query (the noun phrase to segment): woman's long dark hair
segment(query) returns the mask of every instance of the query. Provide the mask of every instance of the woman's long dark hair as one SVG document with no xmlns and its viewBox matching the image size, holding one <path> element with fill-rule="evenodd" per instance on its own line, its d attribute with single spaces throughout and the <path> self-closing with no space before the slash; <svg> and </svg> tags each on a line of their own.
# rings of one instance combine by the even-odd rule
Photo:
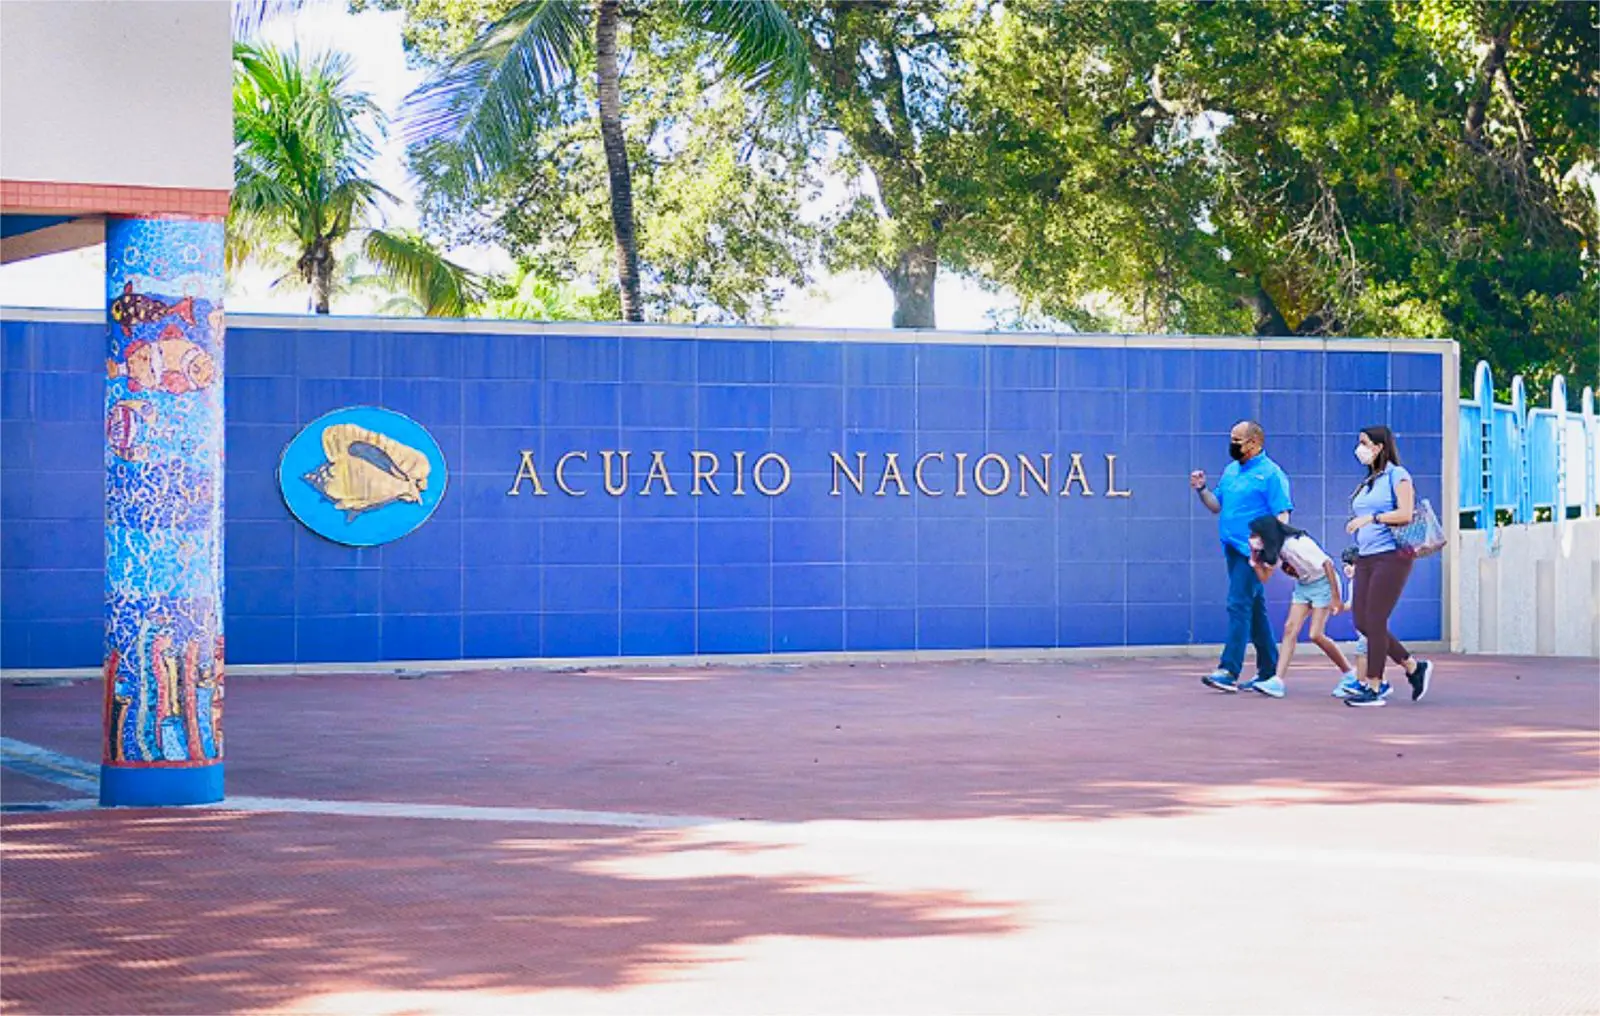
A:
<svg viewBox="0 0 1600 1016">
<path fill-rule="evenodd" d="M 1251 521 L 1249 525 L 1250 531 L 1262 540 L 1262 548 L 1258 556 L 1262 563 L 1271 566 L 1276 565 L 1279 560 L 1283 543 L 1292 537 L 1304 535 L 1304 531 L 1296 529 L 1282 522 L 1275 515 L 1263 515 Z"/>
<path fill-rule="evenodd" d="M 1368 468 L 1368 475 L 1356 489 L 1352 496 L 1372 487 L 1378 475 L 1382 474 L 1390 465 L 1399 466 L 1401 462 L 1393 432 L 1385 425 L 1373 425 L 1362 429 L 1360 433 L 1364 435 L 1372 442 L 1380 446 L 1380 450 Z"/>
</svg>

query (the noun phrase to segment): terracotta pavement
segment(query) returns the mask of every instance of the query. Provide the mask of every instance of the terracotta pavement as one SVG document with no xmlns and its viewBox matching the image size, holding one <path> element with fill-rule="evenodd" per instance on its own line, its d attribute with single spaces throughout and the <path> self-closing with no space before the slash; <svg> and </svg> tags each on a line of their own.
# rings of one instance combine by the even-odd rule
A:
<svg viewBox="0 0 1600 1016">
<path fill-rule="evenodd" d="M 1591 661 L 1443 658 L 1429 699 L 1357 711 L 1326 696 L 1337 675 L 1303 650 L 1284 701 L 1206 691 L 1192 661 L 462 673 L 409 680 L 388 676 L 230 677 L 226 717 L 229 806 L 186 810 L 98 810 L 44 772 L 0 771 L 0 1006 L 6 1013 L 1600 1013 L 1600 669 Z M 95 765 L 99 761 L 100 689 L 89 681 L 64 687 L 0 686 L 0 734 Z"/>
</svg>

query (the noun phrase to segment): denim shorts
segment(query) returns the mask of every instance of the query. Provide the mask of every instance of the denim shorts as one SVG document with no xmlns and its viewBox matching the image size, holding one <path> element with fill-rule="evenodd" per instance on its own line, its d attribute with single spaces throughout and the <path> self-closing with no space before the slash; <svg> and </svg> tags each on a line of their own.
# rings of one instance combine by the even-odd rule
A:
<svg viewBox="0 0 1600 1016">
<path fill-rule="evenodd" d="M 1292 603 L 1301 603 L 1308 604 L 1315 608 L 1331 608 L 1334 592 L 1325 574 L 1308 583 L 1297 583 L 1292 595 Z"/>
</svg>

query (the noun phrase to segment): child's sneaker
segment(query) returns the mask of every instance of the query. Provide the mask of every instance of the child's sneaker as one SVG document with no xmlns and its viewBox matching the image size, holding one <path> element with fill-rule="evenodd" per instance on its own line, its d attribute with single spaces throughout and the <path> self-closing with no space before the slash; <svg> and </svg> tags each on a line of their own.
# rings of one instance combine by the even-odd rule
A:
<svg viewBox="0 0 1600 1016">
<path fill-rule="evenodd" d="M 1362 684 L 1356 675 L 1354 671 L 1345 674 L 1339 684 L 1330 694 L 1334 697 L 1343 699 L 1360 690 Z"/>
<path fill-rule="evenodd" d="M 1239 686 L 1241 690 L 1251 690 L 1272 698 L 1283 698 L 1285 693 L 1285 686 L 1280 678 L 1274 676 L 1266 678 L 1256 678 L 1244 685 Z"/>
<path fill-rule="evenodd" d="M 1354 707 L 1380 707 L 1386 704 L 1383 694 L 1363 684 L 1358 691 L 1344 698 L 1344 705 Z"/>
<path fill-rule="evenodd" d="M 1238 693 L 1238 681 L 1233 675 L 1225 671 L 1219 670 L 1202 678 L 1202 683 L 1216 690 L 1228 693 Z"/>
</svg>

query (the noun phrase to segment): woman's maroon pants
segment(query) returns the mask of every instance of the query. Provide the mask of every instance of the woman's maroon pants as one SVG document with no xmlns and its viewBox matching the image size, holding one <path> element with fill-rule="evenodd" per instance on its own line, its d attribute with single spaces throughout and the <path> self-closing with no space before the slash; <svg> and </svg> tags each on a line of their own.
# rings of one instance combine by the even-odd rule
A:
<svg viewBox="0 0 1600 1016">
<path fill-rule="evenodd" d="M 1368 650 L 1366 668 L 1368 680 L 1382 680 L 1386 658 L 1402 665 L 1410 658 L 1409 650 L 1389 631 L 1388 623 L 1406 584 L 1414 562 L 1412 558 L 1397 551 L 1390 551 L 1357 558 L 1353 610 L 1355 627 L 1367 638 Z"/>
</svg>

